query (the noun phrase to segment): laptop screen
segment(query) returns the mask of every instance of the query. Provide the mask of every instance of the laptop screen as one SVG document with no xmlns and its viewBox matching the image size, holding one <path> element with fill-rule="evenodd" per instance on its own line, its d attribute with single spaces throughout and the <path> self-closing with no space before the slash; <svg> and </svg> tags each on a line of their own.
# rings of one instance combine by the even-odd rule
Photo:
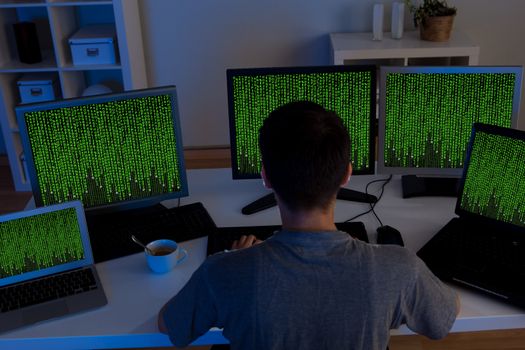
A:
<svg viewBox="0 0 525 350">
<path fill-rule="evenodd" d="M 0 286 L 42 276 L 91 264 L 92 260 L 81 202 L 71 202 L 7 215 L 0 217 Z"/>
<path fill-rule="evenodd" d="M 457 213 L 464 212 L 474 214 L 521 227 L 525 227 L 525 132 L 516 130 L 480 124 L 475 124 L 469 146 L 466 165 L 463 176 L 462 190 L 457 207 Z"/>
</svg>

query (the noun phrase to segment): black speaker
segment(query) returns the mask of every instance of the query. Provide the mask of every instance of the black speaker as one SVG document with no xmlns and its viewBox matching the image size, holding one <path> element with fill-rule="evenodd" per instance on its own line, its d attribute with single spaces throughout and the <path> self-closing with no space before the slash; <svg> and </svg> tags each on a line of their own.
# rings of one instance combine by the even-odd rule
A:
<svg viewBox="0 0 525 350">
<path fill-rule="evenodd" d="M 13 25 L 19 58 L 22 63 L 37 63 L 42 61 L 42 58 L 38 39 L 36 26 L 34 22 L 18 22 Z"/>
</svg>

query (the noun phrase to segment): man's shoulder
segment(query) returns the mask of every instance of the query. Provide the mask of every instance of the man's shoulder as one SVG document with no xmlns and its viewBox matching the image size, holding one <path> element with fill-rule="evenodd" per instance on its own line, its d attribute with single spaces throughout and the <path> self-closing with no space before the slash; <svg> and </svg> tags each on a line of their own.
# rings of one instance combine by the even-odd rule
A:
<svg viewBox="0 0 525 350">
<path fill-rule="evenodd" d="M 383 244 L 385 245 L 377 244 L 371 244 L 375 248 L 375 252 L 384 256 L 392 260 L 397 261 L 401 263 L 405 262 L 412 263 L 417 257 L 415 253 L 404 247 L 396 245 L 390 244 Z"/>
<path fill-rule="evenodd" d="M 404 247 L 393 245 L 388 245 L 368 244 L 365 253 L 369 255 L 369 259 L 379 266 L 380 270 L 400 270 L 405 271 L 408 273 L 417 273 L 420 264 L 420 260 L 415 253 Z"/>
<path fill-rule="evenodd" d="M 216 253 L 210 256 L 205 260 L 205 264 L 208 269 L 239 269 L 248 266 L 253 263 L 257 255 L 257 251 L 260 251 L 264 243 L 259 244 L 259 245 L 248 248 L 240 249 L 236 250 L 232 250 L 221 252 Z"/>
<path fill-rule="evenodd" d="M 259 268 L 264 265 L 261 258 L 258 246 L 264 244 L 262 243 L 253 247 L 230 251 L 220 252 L 208 257 L 200 267 L 200 272 L 202 276 L 207 282 L 208 286 L 213 289 L 218 293 L 222 294 L 218 291 L 228 291 L 229 294 L 234 290 L 245 290 L 253 281 Z"/>
</svg>

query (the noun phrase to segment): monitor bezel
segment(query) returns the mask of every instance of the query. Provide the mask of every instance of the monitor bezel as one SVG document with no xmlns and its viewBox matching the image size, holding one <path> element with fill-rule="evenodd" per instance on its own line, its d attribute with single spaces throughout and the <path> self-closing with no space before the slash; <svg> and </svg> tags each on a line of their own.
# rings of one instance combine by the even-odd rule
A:
<svg viewBox="0 0 525 350">
<path fill-rule="evenodd" d="M 230 146 L 232 177 L 234 180 L 247 179 L 261 179 L 261 174 L 243 174 L 238 171 L 237 157 L 236 130 L 234 109 L 233 90 L 233 78 L 242 75 L 263 75 L 286 74 L 322 73 L 341 72 L 358 72 L 367 71 L 371 73 L 372 81 L 370 95 L 370 102 L 369 141 L 369 170 L 353 170 L 353 175 L 369 175 L 375 173 L 375 137 L 376 105 L 377 95 L 376 91 L 377 83 L 377 66 L 373 65 L 334 65 L 332 66 L 306 66 L 284 67 L 252 68 L 238 68 L 226 70 L 227 80 L 228 106 L 228 112 L 230 139 Z"/>
<path fill-rule="evenodd" d="M 21 211 L 0 216 L 0 223 L 13 220 L 29 217 L 37 215 L 74 208 L 76 213 L 77 221 L 79 227 L 84 253 L 84 258 L 82 259 L 38 270 L 29 271 L 15 276 L 7 277 L 0 279 L 0 286 L 4 286 L 52 274 L 74 269 L 92 265 L 94 263 L 87 226 L 83 207 L 81 201 L 72 201 L 51 205 L 34 209 Z"/>
<path fill-rule="evenodd" d="M 516 78 L 514 86 L 513 106 L 511 120 L 511 127 L 516 129 L 518 120 L 520 103 L 523 66 L 394 66 L 382 66 L 380 69 L 380 84 L 378 134 L 378 145 L 377 174 L 384 174 L 415 175 L 425 175 L 442 177 L 461 177 L 463 168 L 440 168 L 394 167 L 389 167 L 384 165 L 385 157 L 384 147 L 385 141 L 385 123 L 386 105 L 385 101 L 386 93 L 386 78 L 388 73 L 440 73 L 449 74 L 482 73 L 512 73 L 516 74 Z"/>
<path fill-rule="evenodd" d="M 477 132 L 483 132 L 496 135 L 518 139 L 525 141 L 525 131 L 515 129 L 480 123 L 474 123 L 468 145 L 464 168 L 459 183 L 458 197 L 456 202 L 455 213 L 459 216 L 475 220 L 481 224 L 486 223 L 492 225 L 497 225 L 502 228 L 505 232 L 516 232 L 525 233 L 525 227 L 502 221 L 471 212 L 461 208 L 461 203 L 465 182 L 469 167 L 472 150 Z"/>
<path fill-rule="evenodd" d="M 172 192 L 145 198 L 121 201 L 108 204 L 89 207 L 85 207 L 86 212 L 93 213 L 101 213 L 125 210 L 151 206 L 165 200 L 188 196 L 188 188 L 184 155 L 182 135 L 180 124 L 180 117 L 178 109 L 178 102 L 175 85 L 162 87 L 132 90 L 116 93 L 74 98 L 37 103 L 20 105 L 15 108 L 24 154 L 28 176 L 31 186 L 36 206 L 43 206 L 43 204 L 31 147 L 27 130 L 24 116 L 26 112 L 38 111 L 72 107 L 80 105 L 102 103 L 133 98 L 163 95 L 170 95 L 172 110 L 172 118 L 175 135 L 178 145 L 177 151 L 180 162 L 180 172 L 181 190 L 177 192 Z"/>
</svg>

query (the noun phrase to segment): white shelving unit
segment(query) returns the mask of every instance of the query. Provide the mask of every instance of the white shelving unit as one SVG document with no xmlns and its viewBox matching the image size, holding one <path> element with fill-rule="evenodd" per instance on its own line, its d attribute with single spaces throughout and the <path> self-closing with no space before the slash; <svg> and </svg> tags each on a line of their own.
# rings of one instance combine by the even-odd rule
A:
<svg viewBox="0 0 525 350">
<path fill-rule="evenodd" d="M 54 73 L 59 83 L 62 98 L 72 98 L 80 96 L 86 87 L 93 84 L 101 83 L 116 91 L 147 88 L 147 80 L 142 39 L 138 0 L 0 0 L 0 123 L 16 191 L 27 191 L 31 189 L 24 170 L 23 153 L 15 112 L 15 108 L 20 102 L 16 81 L 24 74 Z M 73 66 L 68 40 L 82 25 L 109 23 L 116 25 L 119 61 L 113 65 Z M 19 61 L 12 24 L 25 19 L 36 23 L 43 61 L 35 64 L 26 64 Z"/>
<path fill-rule="evenodd" d="M 419 31 L 405 32 L 402 39 L 392 39 L 389 33 L 384 33 L 382 41 L 372 41 L 372 33 L 330 33 L 332 63 L 336 65 L 353 64 L 396 65 L 402 66 L 413 65 L 477 65 L 479 57 L 479 46 L 475 45 L 464 35 L 458 31 L 454 31 L 448 42 L 432 42 L 419 40 Z"/>
</svg>

